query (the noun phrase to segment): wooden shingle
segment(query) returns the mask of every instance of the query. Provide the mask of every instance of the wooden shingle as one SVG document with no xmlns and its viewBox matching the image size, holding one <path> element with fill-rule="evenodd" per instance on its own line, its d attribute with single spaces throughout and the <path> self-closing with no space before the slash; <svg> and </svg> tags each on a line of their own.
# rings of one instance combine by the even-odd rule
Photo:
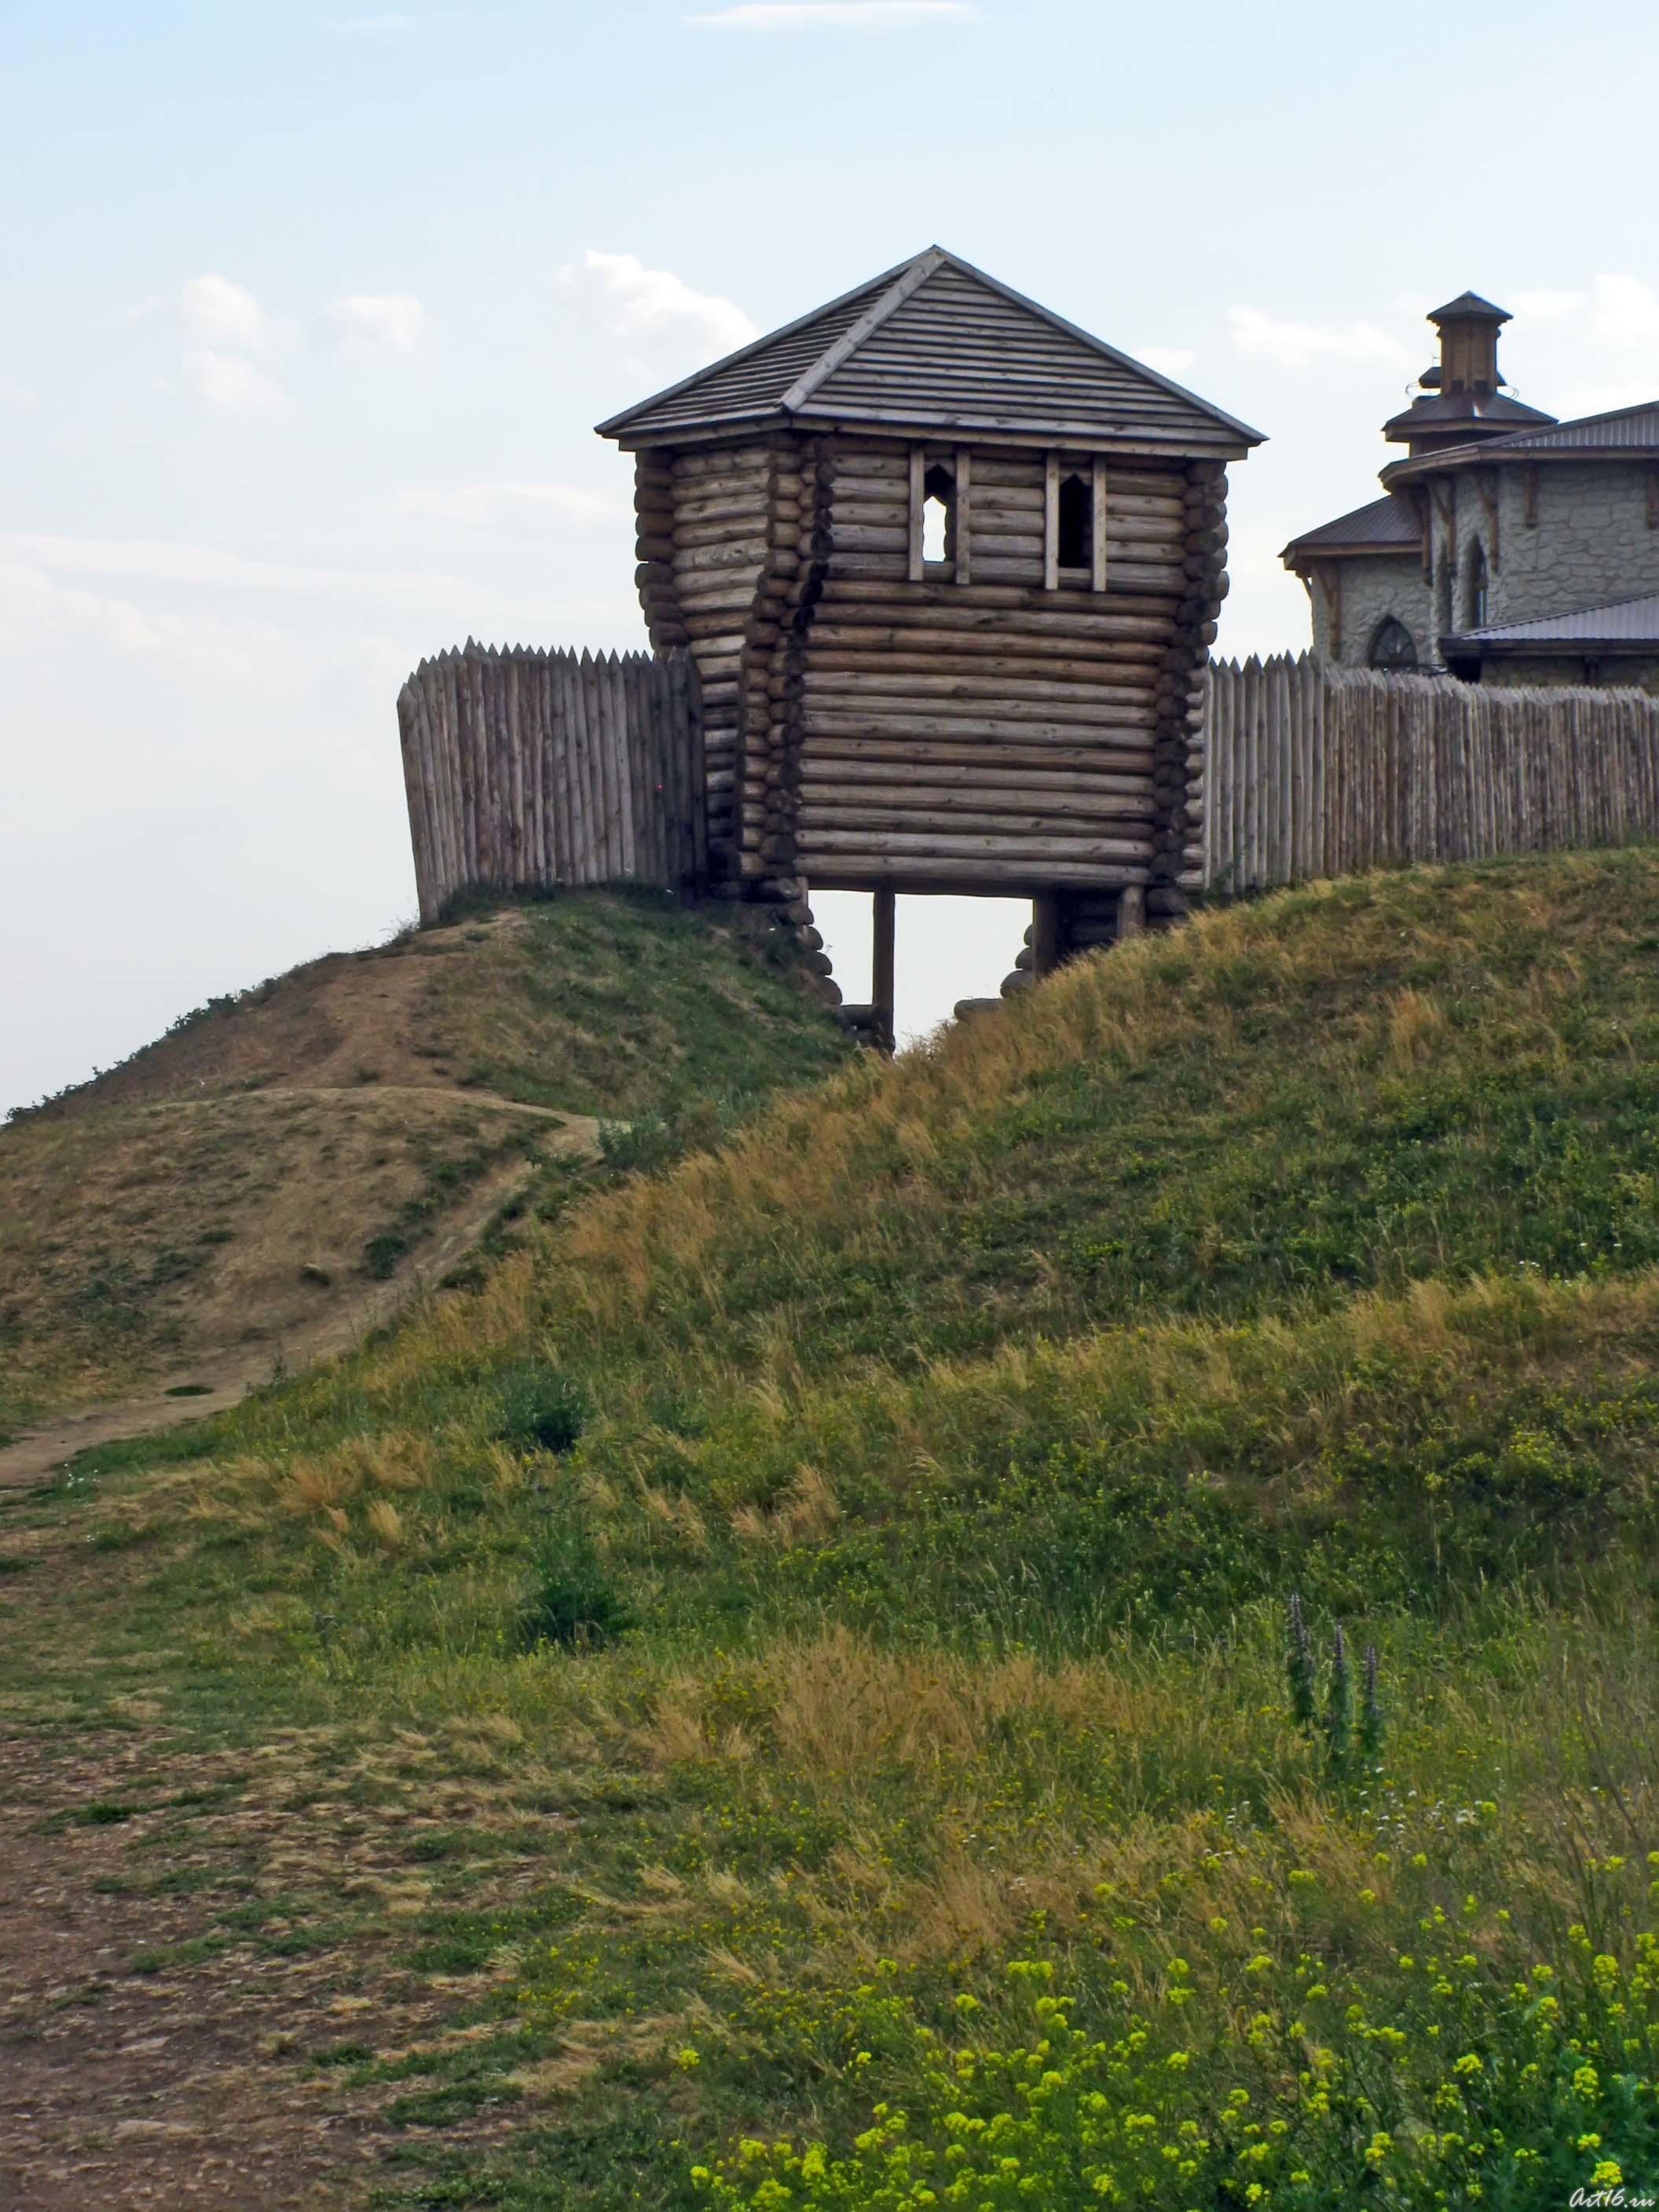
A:
<svg viewBox="0 0 1659 2212">
<path fill-rule="evenodd" d="M 628 448 L 728 434 L 738 427 L 888 429 L 899 434 L 947 430 L 999 436 L 1015 443 L 1041 439 L 1100 450 L 1237 458 L 1261 440 L 1259 433 L 937 246 L 849 294 L 599 426 Z"/>
</svg>

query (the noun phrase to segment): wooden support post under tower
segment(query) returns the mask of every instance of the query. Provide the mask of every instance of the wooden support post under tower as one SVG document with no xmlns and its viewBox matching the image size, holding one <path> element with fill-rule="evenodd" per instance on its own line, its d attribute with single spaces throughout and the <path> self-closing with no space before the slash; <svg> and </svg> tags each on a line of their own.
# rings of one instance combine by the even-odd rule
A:
<svg viewBox="0 0 1659 2212">
<path fill-rule="evenodd" d="M 1060 897 L 1052 893 L 1036 896 L 1033 901 L 1032 955 L 1032 973 L 1037 980 L 1051 974 L 1061 964 L 1066 951 L 1063 909 Z"/>
<path fill-rule="evenodd" d="M 892 1051 L 895 1040 L 895 1002 L 896 894 L 892 888 L 884 885 L 874 890 L 872 900 L 872 1004 L 884 1030 L 884 1048 Z"/>
</svg>

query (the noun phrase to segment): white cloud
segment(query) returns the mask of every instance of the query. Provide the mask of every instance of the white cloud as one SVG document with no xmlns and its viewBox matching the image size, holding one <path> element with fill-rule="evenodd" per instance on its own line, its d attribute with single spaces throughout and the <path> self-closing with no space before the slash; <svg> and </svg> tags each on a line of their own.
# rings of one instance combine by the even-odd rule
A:
<svg viewBox="0 0 1659 2212">
<path fill-rule="evenodd" d="M 250 290 L 218 272 L 210 270 L 186 281 L 176 301 L 185 343 L 181 368 L 186 387 L 215 410 L 228 414 L 268 410 L 285 404 L 286 393 L 265 364 L 289 336 Z M 132 312 L 139 317 L 149 313 L 155 303 L 148 301 Z"/>
<path fill-rule="evenodd" d="M 1597 273 L 1585 289 L 1522 293 L 1516 301 L 1516 325 L 1508 340 L 1526 362 L 1528 389 L 1521 395 L 1567 417 L 1604 412 L 1659 399 L 1659 289 L 1628 272 Z"/>
<path fill-rule="evenodd" d="M 0 532 L 0 561 L 28 565 L 51 574 L 99 576 L 158 584 L 234 587 L 350 603 L 373 598 L 392 603 L 444 605 L 477 599 L 477 587 L 450 575 L 410 572 L 339 569 L 275 562 L 178 541 L 137 539 L 98 539 Z"/>
<path fill-rule="evenodd" d="M 186 343 L 195 347 L 208 349 L 232 348 L 237 350 L 258 354 L 269 349 L 274 328 L 262 305 L 249 290 L 216 272 L 207 272 L 189 280 L 181 289 L 179 307 Z"/>
<path fill-rule="evenodd" d="M 981 10 L 966 0 L 748 0 L 748 4 L 733 5 L 712 13 L 691 15 L 684 19 L 695 28 L 720 31 L 767 33 L 823 28 L 877 32 L 912 27 L 932 23 L 971 20 Z"/>
<path fill-rule="evenodd" d="M 1659 397 L 1659 376 L 1650 376 L 1644 380 L 1589 384 L 1574 387 L 1560 404 L 1567 410 L 1564 419 L 1613 412 L 1651 404 Z"/>
<path fill-rule="evenodd" d="M 1633 347 L 1650 352 L 1659 344 L 1659 295 L 1653 287 L 1629 274 L 1600 273 L 1593 280 L 1591 300 L 1591 325 L 1598 343 L 1609 347 Z"/>
<path fill-rule="evenodd" d="M 1196 353 L 1188 348 L 1153 346 L 1131 349 L 1132 357 L 1164 375 L 1177 378 L 1192 369 L 1197 360 Z"/>
<path fill-rule="evenodd" d="M 0 641 L 37 649 L 53 637 L 89 636 L 125 653 L 222 684 L 256 685 L 267 679 L 273 650 L 291 648 L 295 641 L 274 625 L 241 617 L 225 619 L 194 608 L 186 611 L 144 609 L 127 599 L 56 581 L 44 568 L 8 559 L 0 550 Z"/>
<path fill-rule="evenodd" d="M 1559 320 L 1582 312 L 1587 305 L 1586 295 L 1581 291 L 1536 290 L 1516 295 L 1515 311 L 1516 318 L 1528 321 Z"/>
<path fill-rule="evenodd" d="M 38 395 L 33 390 L 21 386 L 0 386 L 0 405 L 23 407 L 29 407 L 37 404 Z"/>
<path fill-rule="evenodd" d="M 1414 356 L 1406 346 L 1377 326 L 1360 319 L 1340 326 L 1278 319 L 1260 310 L 1241 305 L 1230 311 L 1229 322 L 1232 343 L 1242 352 L 1266 356 L 1289 368 L 1304 368 L 1318 360 L 1373 361 L 1409 366 Z"/>
<path fill-rule="evenodd" d="M 560 270 L 556 282 L 573 293 L 608 337 L 640 346 L 653 355 L 671 354 L 695 362 L 733 351 L 758 335 L 757 326 L 734 302 L 720 295 L 699 293 L 672 271 L 648 269 L 633 254 L 611 254 L 589 247 L 581 262 Z"/>
<path fill-rule="evenodd" d="M 403 513 L 463 524 L 497 526 L 541 520 L 586 524 L 618 519 L 632 511 L 625 500 L 584 488 L 550 482 L 495 481 L 446 489 L 410 488 L 399 494 L 398 504 Z"/>
<path fill-rule="evenodd" d="M 197 395 L 218 411 L 231 414 L 278 409 L 286 404 L 286 395 L 279 383 L 246 359 L 204 348 L 189 348 L 184 355 L 183 369 L 185 383 Z"/>
<path fill-rule="evenodd" d="M 343 296 L 331 304 L 322 318 L 323 332 L 336 343 L 359 350 L 409 354 L 416 350 L 426 322 L 425 311 L 419 299 L 409 295 L 356 295 Z"/>
</svg>

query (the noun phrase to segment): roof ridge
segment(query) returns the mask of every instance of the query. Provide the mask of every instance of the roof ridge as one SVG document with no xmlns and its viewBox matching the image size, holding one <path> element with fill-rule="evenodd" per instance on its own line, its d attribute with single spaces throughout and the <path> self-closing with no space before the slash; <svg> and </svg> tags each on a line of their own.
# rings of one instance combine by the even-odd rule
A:
<svg viewBox="0 0 1659 2212">
<path fill-rule="evenodd" d="M 628 442 L 663 442 L 678 428 L 700 435 L 732 430 L 746 422 L 811 426 L 822 419 L 897 425 L 939 420 L 1025 433 L 1036 429 L 1063 441 L 1066 435 L 1152 438 L 1160 450 L 1194 439 L 1200 452 L 1224 445 L 1242 450 L 1261 442 L 1261 434 L 1176 382 L 935 243 L 850 290 L 619 412 L 597 426 L 599 434 Z M 996 326 L 1002 307 L 1014 310 L 1014 325 L 1034 325 L 1027 350 L 1042 355 L 1051 376 L 1046 410 L 1018 383 L 1006 388 Z M 947 270 L 962 283 L 938 304 L 949 337 L 961 337 L 961 363 L 953 351 L 940 369 L 936 331 L 907 358 L 908 307 L 933 279 Z M 963 386 L 956 411 L 908 404 L 959 372 Z M 934 319 L 918 305 L 918 328 Z M 1061 402 L 1078 398 L 1076 421 Z M 955 329 L 959 313 L 968 319 L 965 334 Z"/>
<path fill-rule="evenodd" d="M 1003 297 L 1085 344 L 1093 351 L 1188 404 L 1255 445 L 1266 442 L 1265 436 L 1169 377 L 1118 349 L 960 256 L 941 247 L 934 247 L 942 265 L 946 264 L 978 281 Z"/>
<path fill-rule="evenodd" d="M 1484 441 L 1470 441 L 1467 447 L 1445 449 L 1449 453 L 1470 450 L 1481 451 L 1500 447 L 1512 447 L 1559 433 L 1583 428 L 1659 410 L 1659 392 L 1654 398 L 1618 408 L 1571 418 L 1553 418 Z"/>
<path fill-rule="evenodd" d="M 778 404 L 787 412 L 798 412 L 809 397 L 950 258 L 936 245 L 918 254 L 905 268 L 896 282 L 880 295 L 872 307 L 827 349 L 817 362 L 787 390 Z"/>
<path fill-rule="evenodd" d="M 666 387 L 647 396 L 596 426 L 596 434 L 610 435 L 624 428 L 635 416 L 661 404 L 701 382 L 763 351 L 877 288 L 897 282 L 921 255 L 915 256 L 852 287 L 832 301 L 819 305 L 784 325 L 763 334 L 726 356 L 703 366 Z"/>
</svg>

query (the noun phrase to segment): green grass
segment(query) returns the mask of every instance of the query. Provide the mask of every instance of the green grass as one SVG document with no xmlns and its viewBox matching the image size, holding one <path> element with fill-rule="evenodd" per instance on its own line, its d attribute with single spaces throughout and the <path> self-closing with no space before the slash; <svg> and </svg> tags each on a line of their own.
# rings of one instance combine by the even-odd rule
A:
<svg viewBox="0 0 1659 2212">
<path fill-rule="evenodd" d="M 11 1623 L 0 1680 L 13 1719 L 73 1735 L 148 1698 L 174 1743 L 276 1762 L 286 1832 L 319 1844 L 267 1917 L 208 1804 L 174 1807 L 161 1839 L 145 1793 L 106 1792 L 139 1867 L 209 1869 L 194 1944 L 289 1944 L 382 1969 L 444 2009 L 442 2035 L 320 2038 L 303 2063 L 380 2100 L 386 2156 L 368 2198 L 389 2205 L 781 2208 L 1137 2204 L 1163 2212 L 1565 2203 L 1573 2188 L 1657 2182 L 1659 1765 L 1652 1739 L 1659 1344 L 1659 860 L 1633 852 L 1370 880 L 1242 907 L 1082 968 L 890 1069 L 864 1061 L 680 1161 L 568 1208 L 490 1271 L 335 1369 L 286 1381 L 176 1441 L 94 1455 L 21 1515 L 30 1542 L 72 1544 L 74 1648 L 43 1610 Z M 1292 1711 L 1285 1605 L 1297 1591 L 1322 1655 L 1337 1627 L 1379 1656 L 1382 1747 L 1336 1759 Z"/>
<path fill-rule="evenodd" d="M 692 1133 L 717 1133 L 772 1092 L 829 1074 L 848 1056 L 845 1036 L 830 1022 L 805 1014 L 799 958 L 791 939 L 753 908 L 682 905 L 663 893 L 614 891 L 569 894 L 524 906 L 525 930 L 497 939 L 440 984 L 431 1012 L 435 1029 L 449 1037 L 464 1080 L 516 1101 L 597 1115 L 625 1124 L 647 1117 Z"/>
<path fill-rule="evenodd" d="M 331 957 L 198 1011 L 126 1062 L 0 1127 L 0 1433 L 88 1400 L 114 1398 L 236 1336 L 245 1318 L 228 1282 L 270 1282 L 272 1250 L 281 1249 L 280 1280 L 329 1287 L 389 1279 L 463 1210 L 470 1193 L 520 1155 L 542 1162 L 533 1181 L 489 1226 L 477 1260 L 487 1264 L 527 1221 L 556 1214 L 593 1179 L 586 1163 L 545 1146 L 553 1123 L 501 1113 L 487 1098 L 604 1117 L 604 1159 L 612 1173 L 663 1164 L 729 1134 L 769 1096 L 828 1074 L 850 1056 L 850 1041 L 811 994 L 794 940 L 751 909 L 682 905 L 661 894 L 593 891 L 495 907 L 476 924 L 424 932 L 374 952 Z M 317 1191 L 337 1198 L 326 1249 L 295 1251 L 282 1223 Z M 471 1088 L 479 1106 L 442 1096 Z M 362 1067 L 358 1050 L 372 1049 L 379 1071 Z"/>
</svg>

